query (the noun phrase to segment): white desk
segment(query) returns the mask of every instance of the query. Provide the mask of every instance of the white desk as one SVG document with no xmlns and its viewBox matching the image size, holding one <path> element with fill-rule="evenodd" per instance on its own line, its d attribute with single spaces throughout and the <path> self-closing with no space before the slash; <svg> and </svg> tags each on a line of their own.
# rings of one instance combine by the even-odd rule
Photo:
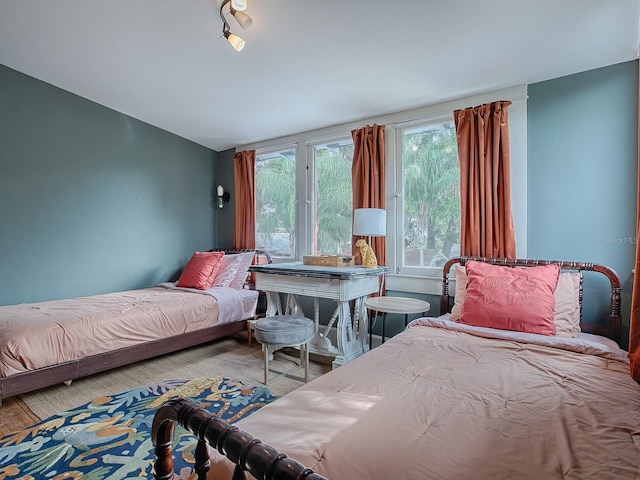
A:
<svg viewBox="0 0 640 480">
<path fill-rule="evenodd" d="M 316 327 L 316 334 L 309 344 L 309 351 L 317 354 L 335 356 L 331 366 L 335 368 L 363 354 L 366 349 L 368 323 L 364 300 L 369 294 L 379 291 L 379 277 L 389 270 L 386 266 L 370 269 L 359 267 L 332 267 L 303 265 L 300 261 L 290 263 L 258 265 L 250 267 L 250 271 L 254 272 L 256 288 L 266 293 L 267 301 L 267 316 L 288 314 L 295 315 L 304 315 L 314 319 Z M 319 322 L 319 297 L 336 301 L 337 306 L 328 324 L 321 326 Z M 300 295 L 314 298 L 314 313 L 312 317 L 304 314 L 298 300 Z M 328 333 L 336 323 L 336 346 L 328 337 Z M 285 304 L 283 308 L 280 294 L 287 294 Z M 353 318 L 350 305 L 351 300 L 355 301 Z"/>
</svg>

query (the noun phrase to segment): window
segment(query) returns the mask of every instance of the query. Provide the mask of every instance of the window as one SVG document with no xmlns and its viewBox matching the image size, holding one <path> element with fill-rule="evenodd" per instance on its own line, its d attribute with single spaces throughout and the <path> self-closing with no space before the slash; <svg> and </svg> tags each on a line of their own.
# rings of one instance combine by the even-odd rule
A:
<svg viewBox="0 0 640 480">
<path fill-rule="evenodd" d="M 426 273 L 427 268 L 441 269 L 448 259 L 459 254 L 460 222 L 459 171 L 455 128 L 452 117 L 421 124 L 414 124 L 397 130 L 398 155 L 401 159 L 400 164 L 400 175 L 402 183 L 402 240 L 398 246 L 398 257 L 402 259 L 398 269 L 399 273 L 414 274 Z"/>
<path fill-rule="evenodd" d="M 295 200 L 296 172 L 296 148 L 263 153 L 256 156 L 255 167 L 256 205 L 256 240 L 257 248 L 261 248 L 270 252 L 276 261 L 290 261 L 295 259 L 296 245 L 296 204 Z"/>
<path fill-rule="evenodd" d="M 270 252 L 275 261 L 292 261 L 308 254 L 344 255 L 351 253 L 352 203 L 351 170 L 353 154 L 353 143 L 350 137 L 338 137 L 329 141 L 308 144 L 306 148 L 291 147 L 256 152 L 255 175 L 256 197 L 256 240 L 258 248 L 264 248 Z"/>
<path fill-rule="evenodd" d="M 313 164 L 309 171 L 316 173 L 311 177 L 313 180 L 314 198 L 312 215 L 313 219 L 314 237 L 311 250 L 314 254 L 341 255 L 351 255 L 352 217 L 352 181 L 351 171 L 353 159 L 353 143 L 350 138 L 345 140 L 311 146 Z"/>
<path fill-rule="evenodd" d="M 501 90 L 369 119 L 367 123 L 386 124 L 386 206 L 387 212 L 386 263 L 391 273 L 387 278 L 387 288 L 391 290 L 439 295 L 441 287 L 441 268 L 447 259 L 459 254 L 460 230 L 459 171 L 453 113 L 456 109 L 500 100 L 510 100 L 509 119 L 511 159 L 512 205 L 519 257 L 526 257 L 527 170 L 526 109 L 527 92 L 526 84 Z M 335 254 L 348 254 L 350 250 L 351 210 L 351 162 L 353 147 L 350 132 L 355 128 L 361 128 L 364 122 L 357 121 L 244 146 L 241 149 L 256 149 L 257 226 L 258 244 L 275 252 L 275 261 L 301 260 L 303 255 L 320 253 Z"/>
</svg>

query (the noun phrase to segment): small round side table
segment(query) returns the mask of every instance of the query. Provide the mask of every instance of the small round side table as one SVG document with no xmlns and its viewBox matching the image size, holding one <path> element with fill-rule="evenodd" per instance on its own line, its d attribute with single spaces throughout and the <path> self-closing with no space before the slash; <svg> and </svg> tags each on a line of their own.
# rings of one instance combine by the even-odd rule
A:
<svg viewBox="0 0 640 480">
<path fill-rule="evenodd" d="M 386 315 L 389 313 L 404 314 L 405 318 L 405 328 L 408 323 L 408 314 L 426 313 L 430 308 L 430 304 L 425 301 L 413 298 L 404 297 L 382 296 L 377 297 L 370 297 L 365 300 L 364 304 L 366 308 L 377 313 L 382 313 L 382 344 L 385 340 L 385 329 Z M 369 347 L 371 350 L 372 344 L 372 317 L 370 314 L 369 319 Z"/>
</svg>

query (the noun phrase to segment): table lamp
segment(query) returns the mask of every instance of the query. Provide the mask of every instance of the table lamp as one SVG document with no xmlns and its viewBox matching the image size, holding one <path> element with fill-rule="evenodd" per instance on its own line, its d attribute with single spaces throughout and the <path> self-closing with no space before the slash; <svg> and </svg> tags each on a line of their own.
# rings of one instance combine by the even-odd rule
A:
<svg viewBox="0 0 640 480">
<path fill-rule="evenodd" d="M 378 266 L 375 254 L 371 248 L 371 237 L 378 237 L 386 235 L 386 210 L 374 208 L 360 208 L 354 210 L 353 236 L 368 236 L 368 244 L 361 239 L 355 244 L 360 248 L 362 259 L 362 265 L 366 268 L 374 268 Z"/>
</svg>

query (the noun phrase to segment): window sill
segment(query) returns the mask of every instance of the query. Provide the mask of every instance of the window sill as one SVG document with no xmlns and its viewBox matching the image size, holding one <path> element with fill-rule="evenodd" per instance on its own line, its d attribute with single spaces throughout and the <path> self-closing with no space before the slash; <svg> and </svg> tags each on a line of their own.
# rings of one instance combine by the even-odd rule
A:
<svg viewBox="0 0 640 480">
<path fill-rule="evenodd" d="M 386 276 L 386 288 L 387 290 L 411 293 L 434 295 L 440 296 L 442 292 L 442 276 L 423 276 L 401 275 L 395 274 Z M 454 282 L 451 282 L 449 289 L 455 288 Z"/>
</svg>

